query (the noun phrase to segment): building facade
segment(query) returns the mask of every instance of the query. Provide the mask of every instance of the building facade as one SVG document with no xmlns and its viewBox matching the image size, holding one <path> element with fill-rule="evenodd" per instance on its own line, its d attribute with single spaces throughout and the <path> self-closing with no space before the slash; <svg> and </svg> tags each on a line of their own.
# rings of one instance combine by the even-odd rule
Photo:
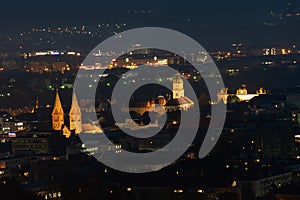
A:
<svg viewBox="0 0 300 200">
<path fill-rule="evenodd" d="M 69 125 L 68 127 L 66 123 L 65 125 L 65 117 L 63 107 L 61 103 L 58 91 L 57 89 L 56 94 L 55 101 L 52 114 L 52 129 L 56 131 L 62 131 L 64 136 L 68 139 L 71 135 L 71 131 L 74 131 L 77 135 L 81 133 L 82 131 L 82 117 L 80 108 L 77 99 L 75 92 L 73 93 L 71 106 L 70 111 L 68 116 L 69 118 Z"/>
</svg>

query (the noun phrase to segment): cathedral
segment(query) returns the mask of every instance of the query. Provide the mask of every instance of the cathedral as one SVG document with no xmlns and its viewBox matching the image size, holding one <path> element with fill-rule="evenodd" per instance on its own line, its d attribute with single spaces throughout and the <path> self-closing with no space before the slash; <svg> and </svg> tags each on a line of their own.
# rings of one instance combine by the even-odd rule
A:
<svg viewBox="0 0 300 200">
<path fill-rule="evenodd" d="M 77 99 L 75 92 L 73 92 L 71 106 L 68 117 L 69 121 L 68 126 L 66 124 L 65 119 L 65 115 L 61 101 L 59 95 L 58 90 L 56 90 L 55 102 L 54 103 L 52 114 L 52 129 L 55 131 L 62 131 L 63 135 L 68 139 L 71 135 L 72 130 L 77 135 L 81 133 L 82 131 L 82 125 L 81 112 Z"/>
</svg>

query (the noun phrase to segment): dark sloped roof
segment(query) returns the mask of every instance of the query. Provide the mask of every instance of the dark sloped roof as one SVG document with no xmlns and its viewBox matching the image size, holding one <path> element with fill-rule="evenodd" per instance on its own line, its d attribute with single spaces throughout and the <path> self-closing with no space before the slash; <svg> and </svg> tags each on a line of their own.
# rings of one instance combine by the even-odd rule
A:
<svg viewBox="0 0 300 200">
<path fill-rule="evenodd" d="M 172 99 L 167 102 L 166 106 L 178 106 L 186 104 L 193 104 L 193 102 L 187 97 L 179 97 L 181 98 Z"/>
</svg>

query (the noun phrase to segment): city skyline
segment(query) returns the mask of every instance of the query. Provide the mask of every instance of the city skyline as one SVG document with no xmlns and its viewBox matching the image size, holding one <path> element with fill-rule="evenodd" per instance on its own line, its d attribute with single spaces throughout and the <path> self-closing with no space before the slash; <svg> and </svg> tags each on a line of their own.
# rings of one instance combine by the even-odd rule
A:
<svg viewBox="0 0 300 200">
<path fill-rule="evenodd" d="M 0 198 L 4 200 L 75 200 L 141 200 L 183 200 L 291 200 L 300 199 L 300 36 L 300 2 L 294 0 L 212 1 L 83 1 L 15 1 L 1 1 L 0 25 Z"/>
</svg>

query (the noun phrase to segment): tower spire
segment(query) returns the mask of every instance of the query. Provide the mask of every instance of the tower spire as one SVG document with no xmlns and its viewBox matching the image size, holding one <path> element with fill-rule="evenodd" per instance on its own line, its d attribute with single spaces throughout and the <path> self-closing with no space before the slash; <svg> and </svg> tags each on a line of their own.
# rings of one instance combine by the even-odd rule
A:
<svg viewBox="0 0 300 200">
<path fill-rule="evenodd" d="M 70 130 L 75 130 L 76 135 L 77 134 L 80 134 L 82 131 L 82 119 L 81 112 L 76 95 L 75 90 L 73 90 L 72 101 L 70 110 L 69 114 L 70 126 Z"/>
<path fill-rule="evenodd" d="M 64 113 L 62 105 L 60 99 L 58 91 L 58 89 L 56 89 L 56 93 L 55 100 L 52 113 L 52 129 L 57 131 L 61 130 L 63 125 L 64 125 Z"/>
</svg>

